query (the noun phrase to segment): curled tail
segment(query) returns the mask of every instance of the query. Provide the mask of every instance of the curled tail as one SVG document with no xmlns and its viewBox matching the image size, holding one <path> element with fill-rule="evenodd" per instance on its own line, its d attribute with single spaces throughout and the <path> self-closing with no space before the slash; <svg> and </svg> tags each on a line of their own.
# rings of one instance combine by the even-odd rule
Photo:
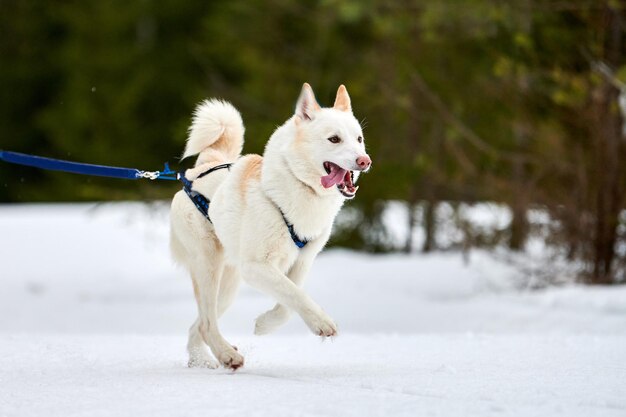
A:
<svg viewBox="0 0 626 417">
<path fill-rule="evenodd" d="M 196 166 L 206 162 L 234 162 L 241 153 L 243 145 L 244 127 L 240 113 L 230 103 L 216 99 L 202 101 L 195 109 L 184 153 L 183 158 L 199 154 Z"/>
</svg>

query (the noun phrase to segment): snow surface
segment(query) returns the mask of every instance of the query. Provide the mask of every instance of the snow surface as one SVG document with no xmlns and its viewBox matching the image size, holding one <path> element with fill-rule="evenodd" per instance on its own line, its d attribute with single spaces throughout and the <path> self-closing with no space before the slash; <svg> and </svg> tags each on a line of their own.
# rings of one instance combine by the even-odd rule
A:
<svg viewBox="0 0 626 417">
<path fill-rule="evenodd" d="M 305 288 L 339 324 L 340 336 L 323 342 L 311 335 L 298 317 L 274 335 L 253 337 L 253 318 L 273 305 L 273 301 L 244 285 L 235 304 L 220 322 L 224 335 L 246 355 L 245 368 L 235 371 L 186 368 L 186 332 L 196 315 L 190 282 L 183 271 L 172 265 L 168 252 L 167 204 L 119 204 L 87 205 L 12 205 L 0 207 L 0 416 L 405 416 L 626 416 L 626 287 L 592 288 L 573 285 L 536 291 L 518 289 L 517 270 L 481 252 L 472 252 L 467 265 L 460 254 L 371 256 L 342 250 L 328 250 L 318 258 Z"/>
</svg>

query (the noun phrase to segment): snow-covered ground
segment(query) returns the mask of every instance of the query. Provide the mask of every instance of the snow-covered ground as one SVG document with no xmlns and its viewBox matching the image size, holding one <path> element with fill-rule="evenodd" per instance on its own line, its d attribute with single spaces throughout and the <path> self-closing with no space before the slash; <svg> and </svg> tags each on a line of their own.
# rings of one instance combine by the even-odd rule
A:
<svg viewBox="0 0 626 417">
<path fill-rule="evenodd" d="M 167 208 L 163 205 L 109 204 L 105 205 L 0 205 L 0 416 L 237 416 L 626 416 L 626 288 L 588 288 L 574 285 L 531 292 L 514 285 L 517 270 L 481 252 L 473 252 L 467 265 L 459 254 L 372 256 L 331 249 L 319 257 L 306 286 L 309 292 L 339 324 L 340 334 L 335 340 L 319 341 L 297 317 L 274 335 L 253 337 L 253 318 L 273 305 L 271 300 L 244 285 L 236 302 L 220 323 L 225 336 L 246 355 L 246 366 L 236 372 L 186 368 L 186 331 L 196 315 L 191 286 L 184 272 L 172 265 L 168 252 Z"/>
</svg>

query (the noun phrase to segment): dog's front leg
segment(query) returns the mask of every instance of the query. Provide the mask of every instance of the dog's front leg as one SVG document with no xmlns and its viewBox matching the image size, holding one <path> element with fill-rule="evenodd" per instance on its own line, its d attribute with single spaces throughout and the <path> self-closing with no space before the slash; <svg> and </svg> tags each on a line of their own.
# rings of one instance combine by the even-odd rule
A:
<svg viewBox="0 0 626 417">
<path fill-rule="evenodd" d="M 318 238 L 308 243 L 306 247 L 302 249 L 296 261 L 287 274 L 287 276 L 296 286 L 301 287 L 307 277 L 313 262 L 328 240 L 331 232 L 331 228 L 327 228 Z M 271 333 L 289 320 L 292 310 L 283 304 L 277 303 L 272 309 L 260 315 L 255 322 L 255 334 L 260 335 Z"/>
<path fill-rule="evenodd" d="M 242 274 L 245 280 L 251 285 L 276 299 L 280 305 L 281 304 L 295 311 L 300 315 L 312 332 L 323 337 L 328 337 L 336 335 L 337 331 L 337 326 L 329 316 L 307 295 L 291 280 L 273 265 L 259 262 L 247 262 L 242 265 Z"/>
<path fill-rule="evenodd" d="M 291 309 L 281 303 L 277 303 L 273 308 L 260 315 L 255 322 L 255 335 L 262 335 L 269 334 L 288 321 L 291 315 Z M 299 259 L 292 267 L 287 275 L 287 276 L 296 286 L 301 287 L 307 275 L 312 263 L 312 259 L 304 258 L 306 259 Z"/>
</svg>

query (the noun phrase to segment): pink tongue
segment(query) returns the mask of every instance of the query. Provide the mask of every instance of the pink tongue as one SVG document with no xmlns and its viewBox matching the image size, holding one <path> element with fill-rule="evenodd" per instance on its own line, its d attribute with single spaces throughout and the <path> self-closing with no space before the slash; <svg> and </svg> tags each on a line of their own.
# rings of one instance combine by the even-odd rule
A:
<svg viewBox="0 0 626 417">
<path fill-rule="evenodd" d="M 321 183 L 325 188 L 329 188 L 333 186 L 342 182 L 345 176 L 347 171 L 335 165 L 331 165 L 331 171 L 328 175 L 321 177 Z"/>
</svg>

